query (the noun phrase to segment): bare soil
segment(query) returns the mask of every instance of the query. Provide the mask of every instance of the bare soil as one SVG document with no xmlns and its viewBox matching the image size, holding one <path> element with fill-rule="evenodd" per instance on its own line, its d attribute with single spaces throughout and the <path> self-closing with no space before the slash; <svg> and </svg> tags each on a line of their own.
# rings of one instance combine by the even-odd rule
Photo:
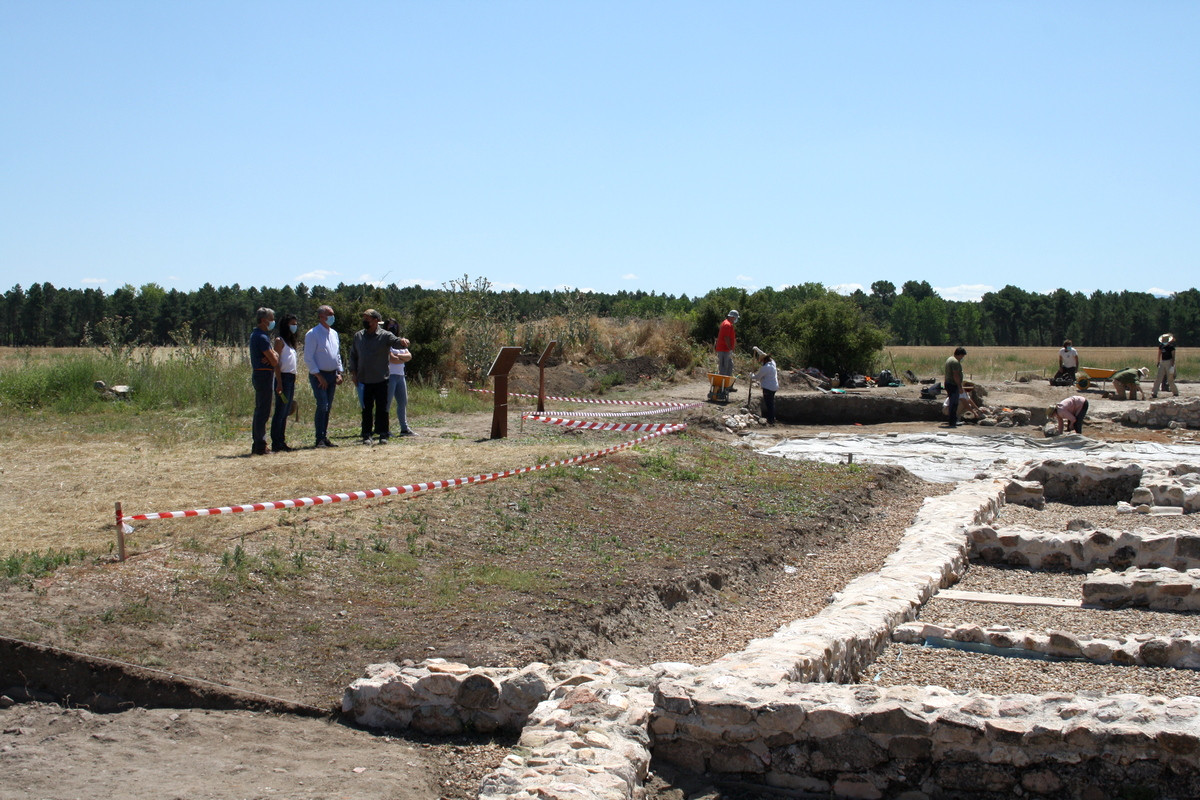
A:
<svg viewBox="0 0 1200 800">
<path fill-rule="evenodd" d="M 93 663 L 94 686 L 77 677 L 71 692 L 11 661 L 0 666 L 0 691 L 27 701 L 0 710 L 0 797 L 316 797 L 467 798 L 504 755 L 509 740 L 404 740 L 355 730 L 332 720 L 342 689 L 370 663 L 438 657 L 497 667 L 577 657 L 614 658 L 636 663 L 718 656 L 819 605 L 854 573 L 841 566 L 883 532 L 902 529 L 926 495 L 943 491 L 896 469 L 786 462 L 734 447 L 720 416 L 738 411 L 737 402 L 633 421 L 687 419 L 690 430 L 593 461 L 458 490 L 303 509 L 148 523 L 130 538 L 132 558 L 88 557 L 38 578 L 23 574 L 0 581 L 0 635 L 28 641 L 156 671 L 167 682 L 231 687 L 229 696 L 252 693 L 331 715 L 325 720 L 269 711 L 161 708 L 170 693 L 118 687 Z M 11 431 L 27 458 L 11 460 L 0 475 L 0 555 L 49 546 L 96 550 L 112 536 L 110 497 L 149 498 L 139 511 L 184 508 L 388 485 L 530 465 L 626 441 L 631 434 L 583 433 L 518 420 L 514 401 L 509 440 L 489 441 L 490 412 L 412 419 L 422 436 L 371 449 L 355 444 L 250 459 L 239 444 L 183 442 L 171 448 L 148 438 L 141 451 L 94 433 L 81 448 Z M 661 400 L 703 401 L 708 384 L 702 379 L 658 383 L 659 364 L 631 365 L 611 396 Z M 604 375 L 564 363 L 548 371 L 548 394 L 593 392 Z M 785 565 L 813 571 L 812 596 L 797 598 L 775 594 L 772 580 Z M 1006 402 L 1009 395 L 1047 402 L 1065 390 L 1032 384 L 994 389 L 987 402 Z M 1087 432 L 1105 438 L 1154 438 L 1103 422 Z M 537 371 L 522 368 L 511 390 L 536 392 Z M 936 423 L 902 423 L 878 430 L 932 430 Z M 113 714 L 70 708 L 84 698 Z M 802 426 L 778 426 L 779 436 L 812 432 Z M 870 572 L 877 564 L 862 559 L 852 569 Z M 120 469 L 110 456 L 116 447 L 124 458 Z"/>
</svg>

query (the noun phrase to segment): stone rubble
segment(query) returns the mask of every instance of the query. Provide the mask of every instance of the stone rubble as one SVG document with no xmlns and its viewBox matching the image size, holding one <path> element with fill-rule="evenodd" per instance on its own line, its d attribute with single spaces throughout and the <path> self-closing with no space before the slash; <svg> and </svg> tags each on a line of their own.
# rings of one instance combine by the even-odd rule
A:
<svg viewBox="0 0 1200 800">
<path fill-rule="evenodd" d="M 1168 567 L 1174 570 L 1200 569 L 1200 533 L 1185 530 L 1160 533 L 1153 529 L 1124 530 L 1103 529 L 1057 532 L 1040 531 L 1015 527 L 998 528 L 982 525 L 969 528 L 967 532 L 971 544 L 970 559 L 981 563 L 1002 564 L 1038 570 L 1071 570 L 1089 572 L 1102 568 L 1124 569 L 1131 566 L 1153 568 Z"/>
<path fill-rule="evenodd" d="M 1125 425 L 1155 428 L 1187 428 L 1196 429 L 1200 428 L 1200 397 L 1191 397 L 1186 399 L 1175 398 L 1164 400 L 1152 401 L 1147 408 L 1132 408 L 1124 412 L 1119 419 Z"/>
<path fill-rule="evenodd" d="M 1107 608 L 1146 607 L 1153 610 L 1177 612 L 1191 612 L 1200 610 L 1200 568 L 1183 571 L 1162 567 L 1157 569 L 1141 568 L 1130 568 L 1120 572 L 1100 570 L 1089 575 L 1083 583 L 1083 599 L 1086 604 Z"/>
<path fill-rule="evenodd" d="M 1023 651 L 1059 659 L 1087 660 L 1095 663 L 1195 669 L 1200 669 L 1200 636 L 1192 635 L 1164 636 L 1141 635 L 1120 637 L 1079 635 L 1064 631 L 1014 630 L 1006 626 L 990 626 L 966 625 L 946 626 L 922 622 L 911 622 L 897 627 L 891 636 L 894 642 L 910 644 L 936 644 L 939 640 L 982 645 L 1003 650 Z"/>
</svg>

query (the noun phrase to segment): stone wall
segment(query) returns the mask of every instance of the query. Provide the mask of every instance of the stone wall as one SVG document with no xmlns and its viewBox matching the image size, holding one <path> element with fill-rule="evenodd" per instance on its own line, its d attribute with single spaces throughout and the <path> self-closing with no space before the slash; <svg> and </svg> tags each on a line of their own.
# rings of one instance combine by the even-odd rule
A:
<svg viewBox="0 0 1200 800">
<path fill-rule="evenodd" d="M 1119 501 L 1129 501 L 1142 480 L 1143 470 L 1141 466 L 1130 461 L 1104 461 L 1062 460 L 1053 459 L 1026 463 L 1012 476 L 1019 481 L 1033 481 L 1043 485 L 1045 499 L 1080 505 L 1114 505 Z"/>
<path fill-rule="evenodd" d="M 1169 698 L 1123 695 L 1098 697 L 1063 694 L 994 696 L 977 693 L 958 694 L 939 687 L 877 687 L 809 684 L 788 684 L 748 695 L 681 691 L 678 683 L 660 683 L 651 724 L 655 754 L 694 772 L 734 777 L 757 784 L 842 797 L 871 798 L 895 797 L 908 790 L 926 796 L 1010 797 L 1020 793 L 1077 797 L 1090 785 L 1100 798 L 1115 784 L 1128 789 L 1170 786 L 1177 797 L 1200 797 L 1200 697 Z"/>
<path fill-rule="evenodd" d="M 1148 569 L 1131 568 L 1121 572 L 1103 570 L 1093 573 L 1086 578 L 1083 587 L 1083 599 L 1085 603 L 1106 608 L 1143 607 L 1161 611 L 1184 612 L 1200 611 L 1200 570 L 1180 571 L 1168 568 Z"/>
<path fill-rule="evenodd" d="M 1200 669 L 1200 635 L 1164 636 L 1142 635 L 1120 637 L 1114 636 L 1085 636 L 1062 631 L 1014 630 L 1005 626 L 990 626 L 985 628 L 975 625 L 942 626 L 930 623 L 914 622 L 899 626 L 892 634 L 893 641 L 912 644 L 949 645 L 955 643 L 966 645 L 981 645 L 1013 655 L 1024 653 L 1060 660 L 1086 660 L 1094 663 Z"/>
<path fill-rule="evenodd" d="M 1200 396 L 1184 399 L 1176 398 L 1151 402 L 1147 408 L 1132 408 L 1123 413 L 1120 418 L 1121 422 L 1128 425 L 1155 428 L 1200 428 Z"/>
<path fill-rule="evenodd" d="M 1038 570 L 1071 570 L 1088 572 L 1101 568 L 1124 569 L 1131 566 L 1154 568 L 1163 567 L 1179 570 L 1200 568 L 1200 534 L 1190 531 L 1170 531 L 1163 533 L 1150 529 L 1127 531 L 1104 529 L 1058 532 L 1050 532 L 1014 527 L 996 529 L 990 525 L 972 526 L 967 532 L 971 544 L 970 559 L 981 563 L 1002 564 Z"/>
</svg>

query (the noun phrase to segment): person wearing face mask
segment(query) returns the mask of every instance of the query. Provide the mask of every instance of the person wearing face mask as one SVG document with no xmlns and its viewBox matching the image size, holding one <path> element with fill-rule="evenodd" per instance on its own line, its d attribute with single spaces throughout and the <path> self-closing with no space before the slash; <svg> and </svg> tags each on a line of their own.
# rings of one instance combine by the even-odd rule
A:
<svg viewBox="0 0 1200 800">
<path fill-rule="evenodd" d="M 317 447 L 336 447 L 327 436 L 330 412 L 336 388 L 343 382 L 343 372 L 338 333 L 333 328 L 335 321 L 334 311 L 328 304 L 318 307 L 318 323 L 305 334 L 303 357 L 308 369 L 310 381 L 315 400 L 314 423 Z"/>
<path fill-rule="evenodd" d="M 286 421 L 293 401 L 297 370 L 297 342 L 298 320 L 295 314 L 288 313 L 283 316 L 279 334 L 274 343 L 274 350 L 278 357 L 275 369 L 275 406 L 271 424 L 271 449 L 275 452 L 287 452 L 293 450 L 286 442 Z"/>
<path fill-rule="evenodd" d="M 271 411 L 271 403 L 275 382 L 275 370 L 278 363 L 278 355 L 272 347 L 270 333 L 275 327 L 275 315 L 272 309 L 261 306 L 256 312 L 256 325 L 249 339 L 250 360 L 252 368 L 252 382 L 255 392 L 255 406 L 252 424 L 252 455 L 264 455 L 268 453 L 266 437 L 266 427 Z"/>
<path fill-rule="evenodd" d="M 388 410 L 389 355 L 392 348 L 408 348 L 409 341 L 382 327 L 382 315 L 376 309 L 368 309 L 363 314 L 363 329 L 356 332 L 350 350 L 349 363 L 351 379 L 363 385 L 363 400 L 361 434 L 363 445 L 372 444 L 372 435 L 376 436 L 379 444 L 386 444 L 390 437 Z"/>
</svg>

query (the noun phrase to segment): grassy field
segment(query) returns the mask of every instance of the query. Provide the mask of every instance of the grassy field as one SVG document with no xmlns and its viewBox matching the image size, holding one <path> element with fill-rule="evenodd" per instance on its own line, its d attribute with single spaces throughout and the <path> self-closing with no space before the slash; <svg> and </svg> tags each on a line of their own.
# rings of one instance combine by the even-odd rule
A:
<svg viewBox="0 0 1200 800">
<path fill-rule="evenodd" d="M 966 379 L 993 382 L 1011 380 L 1023 373 L 1037 374 L 1050 378 L 1057 370 L 1057 350 L 1053 348 L 1011 347 L 967 347 L 968 353 L 963 365 Z M 954 347 L 897 346 L 885 348 L 879 368 L 892 369 L 892 359 L 899 373 L 910 369 L 920 377 L 940 376 L 946 358 L 952 354 Z M 1081 366 L 1114 369 L 1128 366 L 1149 368 L 1153 377 L 1157 358 L 1157 347 L 1137 348 L 1079 348 Z M 1178 348 L 1176 353 L 1177 379 L 1184 381 L 1200 380 L 1200 361 L 1190 348 Z"/>
</svg>

